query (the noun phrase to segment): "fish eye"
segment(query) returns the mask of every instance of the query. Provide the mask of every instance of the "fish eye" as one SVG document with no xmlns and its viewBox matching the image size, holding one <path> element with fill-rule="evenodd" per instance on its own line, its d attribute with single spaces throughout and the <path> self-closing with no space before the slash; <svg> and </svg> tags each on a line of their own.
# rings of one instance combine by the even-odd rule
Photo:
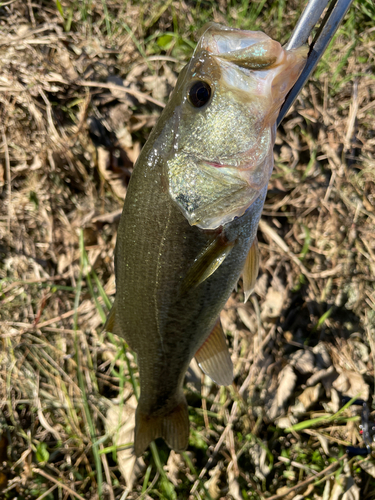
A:
<svg viewBox="0 0 375 500">
<path fill-rule="evenodd" d="M 199 80 L 194 82 L 190 88 L 188 95 L 189 101 L 194 107 L 199 108 L 205 105 L 209 100 L 211 96 L 211 87 L 208 83 L 204 81 Z"/>
</svg>

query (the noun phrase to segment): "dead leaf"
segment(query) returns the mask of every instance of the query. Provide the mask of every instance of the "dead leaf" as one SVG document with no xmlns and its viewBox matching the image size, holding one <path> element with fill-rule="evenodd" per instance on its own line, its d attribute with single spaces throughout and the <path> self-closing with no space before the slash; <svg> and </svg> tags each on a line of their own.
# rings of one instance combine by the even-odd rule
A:
<svg viewBox="0 0 375 500">
<path fill-rule="evenodd" d="M 4 168 L 2 163 L 0 161 L 0 189 L 3 185 L 4 187 L 5 181 Z"/>
<path fill-rule="evenodd" d="M 229 495 L 234 499 L 232 500 L 243 500 L 243 497 L 241 491 L 240 485 L 234 472 L 233 469 L 230 469 L 227 474 L 228 478 L 228 491 Z"/>
<path fill-rule="evenodd" d="M 263 320 L 276 318 L 279 317 L 284 303 L 285 292 L 276 291 L 271 286 L 267 292 L 266 298 L 262 305 L 261 310 L 261 317 Z"/>
<path fill-rule="evenodd" d="M 113 436 L 113 444 L 118 447 L 129 443 L 133 443 L 134 439 L 135 417 L 135 412 L 137 404 L 134 394 L 122 407 L 114 405 L 108 410 L 105 423 L 107 434 Z M 137 458 L 134 453 L 133 447 L 128 448 L 117 452 L 118 467 L 126 482 L 127 488 L 132 489 L 135 479 L 145 469 L 145 464 L 142 458 Z"/>
<path fill-rule="evenodd" d="M 367 383 L 366 384 L 362 376 L 362 375 L 356 372 L 352 371 L 343 370 L 337 379 L 332 384 L 335 389 L 345 395 L 352 398 L 357 396 L 365 401 L 367 401 L 369 397 L 369 387 Z"/>
<path fill-rule="evenodd" d="M 279 383 L 269 414 L 270 419 L 275 419 L 280 413 L 283 409 L 284 405 L 291 395 L 293 391 L 296 384 L 297 377 L 291 365 L 287 365 L 280 373 L 278 379 Z"/>
<path fill-rule="evenodd" d="M 367 460 L 369 461 L 359 462 L 360 467 L 366 472 L 366 473 L 375 478 L 375 465 L 373 461 Z"/>
<path fill-rule="evenodd" d="M 182 460 L 181 455 L 173 450 L 171 450 L 165 468 L 168 479 L 172 482 L 173 485 L 177 487 L 181 481 L 178 479 L 179 473 L 182 469 L 184 465 L 184 461 Z"/>
<path fill-rule="evenodd" d="M 307 489 L 302 493 L 304 494 L 298 494 L 292 498 L 294 499 L 292 500 L 303 500 L 310 496 L 310 495 L 314 490 L 314 486 L 313 484 L 309 484 L 307 487 Z M 315 496 L 313 497 L 317 500 L 319 499 Z"/>
<path fill-rule="evenodd" d="M 310 376 L 306 382 L 306 386 L 311 386 L 316 385 L 316 383 L 320 381 L 325 379 L 332 378 L 337 375 L 333 366 L 328 367 L 330 368 L 325 369 L 321 369 L 317 371 L 311 376 Z"/>
<path fill-rule="evenodd" d="M 8 483 L 8 479 L 6 475 L 2 472 L 0 472 L 0 490 L 1 490 L 5 489 Z"/>
<path fill-rule="evenodd" d="M 189 387 L 194 389 L 192 390 L 196 390 L 199 394 L 201 392 L 202 372 L 195 358 L 193 358 L 190 363 L 189 367 L 185 375 L 185 384 Z"/>
<path fill-rule="evenodd" d="M 256 294 L 263 298 L 265 297 L 267 293 L 269 277 L 267 273 L 265 272 L 261 274 L 260 274 L 255 284 L 254 291 Z"/>
<path fill-rule="evenodd" d="M 345 462 L 344 469 L 345 473 L 335 477 L 335 481 L 332 488 L 331 495 L 329 496 L 329 500 L 360 500 L 360 491 L 353 478 L 350 472 L 350 468 L 346 460 Z"/>
<path fill-rule="evenodd" d="M 298 421 L 298 419 L 292 415 L 288 415 L 288 416 L 278 418 L 275 422 L 278 428 L 283 429 L 289 428 L 296 424 Z"/>
<path fill-rule="evenodd" d="M 369 350 L 367 346 L 362 342 L 354 341 L 356 340 L 349 339 L 348 344 L 352 349 L 351 358 L 355 366 L 359 373 L 363 374 L 367 373 L 367 365 L 366 365 L 369 360 Z"/>
<path fill-rule="evenodd" d="M 146 89 L 147 90 L 151 91 L 153 97 L 158 100 L 163 102 L 166 98 L 168 93 L 166 78 L 162 76 L 155 75 L 143 76 L 143 82 Z"/>
<path fill-rule="evenodd" d="M 328 403 L 324 405 L 323 404 L 324 408 L 333 413 L 337 413 L 339 411 L 341 404 L 341 399 L 337 391 L 333 388 L 331 388 L 331 401 Z"/>
<path fill-rule="evenodd" d="M 342 498 L 342 500 L 360 500 L 360 492 L 359 487 L 355 484 L 354 479 L 350 477 L 346 486 L 346 490 Z"/>
<path fill-rule="evenodd" d="M 266 449 L 258 444 L 256 444 L 250 448 L 249 453 L 251 459 L 254 464 L 255 468 L 255 476 L 259 478 L 263 482 L 270 473 L 270 468 L 266 463 L 267 453 Z"/>
<path fill-rule="evenodd" d="M 120 199 L 124 199 L 126 195 L 126 185 L 125 181 L 126 177 L 125 172 L 118 165 L 117 157 L 110 151 L 102 147 L 98 147 L 98 167 L 100 172 L 104 178 L 110 185 L 113 191 Z"/>
<path fill-rule="evenodd" d="M 283 498 L 283 500 L 293 500 L 294 496 L 294 491 L 290 492 L 290 487 L 286 486 L 284 486 L 282 487 L 277 489 L 276 491 L 277 495 L 284 495 Z"/>
<path fill-rule="evenodd" d="M 327 456 L 331 456 L 331 454 L 329 448 L 329 443 L 328 439 L 319 433 L 316 434 L 316 435 L 322 447 L 324 452 Z"/>
<path fill-rule="evenodd" d="M 327 348 L 323 342 L 319 342 L 313 349 L 313 352 L 315 355 L 317 366 L 319 368 L 324 369 L 329 368 L 332 364 L 332 362 L 328 351 Z"/>
<path fill-rule="evenodd" d="M 291 359 L 291 365 L 294 366 L 302 375 L 313 373 L 315 370 L 315 358 L 313 352 L 307 349 L 301 349 L 292 354 Z"/>
<path fill-rule="evenodd" d="M 295 414 L 302 413 L 306 411 L 315 403 L 319 400 L 320 395 L 322 387 L 320 383 L 313 387 L 307 387 L 297 399 L 298 403 L 291 408 L 292 413 Z"/>
<path fill-rule="evenodd" d="M 329 498 L 331 490 L 331 483 L 330 479 L 326 480 L 326 481 L 323 493 L 322 500 L 329 500 Z"/>
<path fill-rule="evenodd" d="M 73 64 L 68 50 L 64 47 L 64 49 L 60 44 L 57 51 L 58 55 L 58 60 L 60 64 L 64 70 L 64 76 L 65 76 L 70 80 L 75 80 L 79 78 L 79 76 Z"/>
<path fill-rule="evenodd" d="M 257 332 L 257 326 L 255 317 L 251 316 L 245 308 L 241 307 L 240 306 L 237 310 L 238 315 L 240 318 L 242 322 L 248 329 L 253 334 Z"/>
<path fill-rule="evenodd" d="M 205 482 L 205 487 L 207 488 L 208 492 L 212 499 L 212 500 L 216 500 L 220 498 L 221 491 L 218 485 L 218 484 L 223 466 L 222 462 L 219 462 L 209 473 L 210 477 L 211 476 L 209 480 Z"/>
</svg>

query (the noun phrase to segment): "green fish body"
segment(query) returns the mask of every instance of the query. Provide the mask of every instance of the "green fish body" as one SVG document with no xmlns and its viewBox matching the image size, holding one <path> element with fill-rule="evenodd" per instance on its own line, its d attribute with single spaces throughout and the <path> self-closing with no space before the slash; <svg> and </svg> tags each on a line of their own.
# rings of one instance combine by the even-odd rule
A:
<svg viewBox="0 0 375 500">
<path fill-rule="evenodd" d="M 254 283 L 258 268 L 256 234 L 273 164 L 273 149 L 276 119 L 282 102 L 304 66 L 307 49 L 287 51 L 263 33 L 235 30 L 212 23 L 205 28 L 191 60 L 181 73 L 171 97 L 140 155 L 131 178 L 118 231 L 116 250 L 116 299 L 107 324 L 109 329 L 123 336 L 137 355 L 140 377 L 140 398 L 136 414 L 135 453 L 139 456 L 154 438 L 163 437 L 173 450 L 186 450 L 189 434 L 188 410 L 182 388 L 185 374 L 192 358 L 196 356 L 201 368 L 219 384 L 230 384 L 233 378 L 232 366 L 219 320 L 219 315 L 242 272 L 246 297 Z"/>
</svg>

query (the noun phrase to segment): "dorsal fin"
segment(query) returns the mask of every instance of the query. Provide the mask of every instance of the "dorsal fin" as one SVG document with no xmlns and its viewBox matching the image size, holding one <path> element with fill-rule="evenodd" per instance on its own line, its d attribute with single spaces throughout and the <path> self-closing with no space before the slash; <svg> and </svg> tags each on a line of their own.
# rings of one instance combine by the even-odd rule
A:
<svg viewBox="0 0 375 500">
<path fill-rule="evenodd" d="M 244 299 L 245 303 L 246 303 L 254 288 L 256 280 L 258 275 L 259 269 L 259 258 L 258 241 L 256 237 L 250 249 L 246 259 L 242 274 L 243 279 Z"/>
<path fill-rule="evenodd" d="M 233 380 L 233 366 L 227 346 L 225 336 L 219 319 L 209 336 L 200 348 L 195 355 L 195 357 L 201 369 L 205 373 L 215 382 L 219 385 L 230 385 Z"/>
</svg>

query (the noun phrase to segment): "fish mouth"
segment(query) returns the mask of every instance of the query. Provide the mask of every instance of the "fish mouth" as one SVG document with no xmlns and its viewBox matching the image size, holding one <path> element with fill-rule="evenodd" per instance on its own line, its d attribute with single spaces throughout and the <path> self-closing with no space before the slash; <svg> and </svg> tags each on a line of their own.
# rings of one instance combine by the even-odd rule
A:
<svg viewBox="0 0 375 500">
<path fill-rule="evenodd" d="M 216 161 L 200 161 L 200 165 L 208 171 L 211 171 L 214 176 L 220 175 L 224 181 L 229 185 L 241 183 L 243 187 L 247 186 L 252 192 L 259 191 L 268 183 L 270 170 L 270 166 L 264 161 L 256 165 L 250 162 L 238 162 L 236 166 Z"/>
</svg>

